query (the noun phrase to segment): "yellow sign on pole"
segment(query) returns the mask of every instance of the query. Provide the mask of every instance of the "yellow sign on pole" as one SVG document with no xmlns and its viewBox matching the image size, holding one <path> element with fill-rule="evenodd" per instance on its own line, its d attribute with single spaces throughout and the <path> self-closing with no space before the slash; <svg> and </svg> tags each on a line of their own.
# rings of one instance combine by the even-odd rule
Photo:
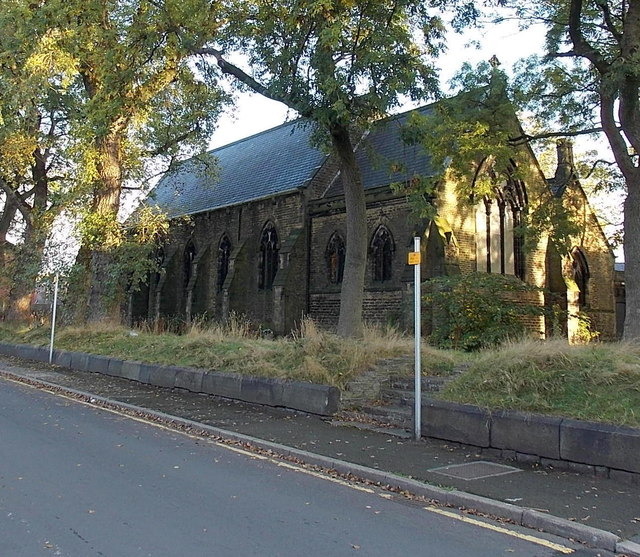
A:
<svg viewBox="0 0 640 557">
<path fill-rule="evenodd" d="M 408 255 L 408 264 L 411 265 L 419 265 L 421 262 L 421 253 L 419 252 L 409 252 Z"/>
</svg>

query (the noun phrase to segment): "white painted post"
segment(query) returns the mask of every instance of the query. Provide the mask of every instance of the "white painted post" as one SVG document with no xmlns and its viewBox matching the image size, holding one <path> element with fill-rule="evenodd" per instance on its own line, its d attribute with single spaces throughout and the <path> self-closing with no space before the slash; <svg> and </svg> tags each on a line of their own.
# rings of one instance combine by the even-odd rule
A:
<svg viewBox="0 0 640 557">
<path fill-rule="evenodd" d="M 52 310 L 51 327 L 50 349 L 49 352 L 49 363 L 52 364 L 54 342 L 57 308 L 57 301 L 59 282 L 59 274 L 56 274 L 54 286 L 54 297 Z"/>
<path fill-rule="evenodd" d="M 421 439 L 421 294 L 420 290 L 421 282 L 421 266 L 419 261 L 414 267 L 414 326 L 415 348 L 415 366 L 414 397 L 415 401 L 414 410 L 414 436 L 415 440 Z M 420 254 L 420 236 L 414 237 L 414 252 Z"/>
</svg>

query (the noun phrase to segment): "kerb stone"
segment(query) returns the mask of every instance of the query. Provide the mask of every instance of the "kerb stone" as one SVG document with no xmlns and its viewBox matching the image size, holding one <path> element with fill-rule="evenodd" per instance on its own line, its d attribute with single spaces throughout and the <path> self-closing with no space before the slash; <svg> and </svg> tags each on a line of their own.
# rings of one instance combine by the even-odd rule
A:
<svg viewBox="0 0 640 557">
<path fill-rule="evenodd" d="M 27 345 L 17 345 L 16 351 L 15 355 L 20 358 L 37 361 L 48 362 L 49 354 L 49 349 L 47 348 Z"/>
<path fill-rule="evenodd" d="M 108 365 L 107 371 L 107 375 L 118 377 L 121 377 L 123 361 L 118 359 L 110 359 Z"/>
<path fill-rule="evenodd" d="M 87 371 L 89 367 L 89 360 L 90 356 L 86 353 L 72 352 L 71 357 L 70 367 L 75 370 L 82 371 Z"/>
<path fill-rule="evenodd" d="M 17 356 L 18 346 L 13 344 L 9 343 L 0 342 L 0 353 L 1 353 L 8 356 Z"/>
<path fill-rule="evenodd" d="M 87 370 L 91 372 L 103 374 L 108 375 L 109 365 L 111 358 L 104 356 L 88 355 Z"/>
<path fill-rule="evenodd" d="M 461 507 L 492 515 L 501 518 L 511 520 L 517 524 L 521 524 L 524 508 L 515 505 L 464 492 L 455 490 L 446 492 L 445 503 L 457 507 Z"/>
<path fill-rule="evenodd" d="M 21 352 L 20 357 L 29 360 L 34 360 L 38 362 L 49 362 L 49 347 L 41 346 L 25 346 L 19 345 L 19 352 Z"/>
<path fill-rule="evenodd" d="M 242 378 L 240 398 L 244 401 L 272 406 L 282 406 L 284 382 L 276 379 L 252 377 L 246 376 Z"/>
<path fill-rule="evenodd" d="M 184 389 L 196 393 L 202 392 L 203 379 L 205 371 L 192 368 L 179 368 L 176 375 L 174 387 Z"/>
<path fill-rule="evenodd" d="M 595 528 L 537 511 L 529 509 L 524 509 L 522 520 L 522 525 L 534 529 L 539 529 L 545 532 L 576 540 L 592 547 L 603 549 L 610 551 L 615 551 L 616 545 L 621 540 L 618 536 L 609 532 Z"/>
<path fill-rule="evenodd" d="M 331 415 L 336 413 L 339 408 L 340 395 L 339 388 L 309 383 L 295 382 L 285 382 L 282 391 L 282 406 L 320 415 Z"/>
<path fill-rule="evenodd" d="M 239 399 L 241 394 L 242 379 L 242 375 L 216 372 L 206 372 L 203 377 L 202 388 L 202 392 L 213 395 L 221 396 L 234 399 Z"/>
<path fill-rule="evenodd" d="M 120 377 L 136 381 L 140 381 L 141 362 L 131 361 L 123 361 L 120 373 Z"/>
<path fill-rule="evenodd" d="M 640 557 L 640 544 L 630 541 L 624 541 L 617 544 L 616 549 L 616 554 L 622 554 L 629 557 Z"/>
<path fill-rule="evenodd" d="M 61 367 L 70 368 L 71 366 L 72 352 L 64 350 L 54 350 L 52 363 Z"/>
<path fill-rule="evenodd" d="M 168 366 L 145 364 L 145 371 L 148 372 L 148 377 L 147 382 L 152 385 L 168 388 L 173 388 L 175 385 L 178 368 Z"/>
</svg>

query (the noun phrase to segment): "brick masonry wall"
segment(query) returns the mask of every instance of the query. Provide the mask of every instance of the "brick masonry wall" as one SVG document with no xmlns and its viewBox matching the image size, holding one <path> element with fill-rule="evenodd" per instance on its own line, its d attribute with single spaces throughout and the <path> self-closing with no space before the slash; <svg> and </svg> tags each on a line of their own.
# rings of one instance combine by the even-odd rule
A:
<svg viewBox="0 0 640 557">
<path fill-rule="evenodd" d="M 404 198 L 391 195 L 387 189 L 367 192 L 367 233 L 369 245 L 379 226 L 385 226 L 390 232 L 393 238 L 394 248 L 392 259 L 392 270 L 390 279 L 383 282 L 374 282 L 372 261 L 369 257 L 365 278 L 365 291 L 363 315 L 366 322 L 379 324 L 402 322 L 402 292 L 407 273 L 407 253 L 413 249 L 413 237 L 421 225 L 412 218 L 410 208 Z M 337 323 L 339 308 L 340 285 L 330 283 L 326 257 L 326 249 L 332 235 L 337 231 L 346 243 L 346 219 L 343 205 L 340 200 L 328 200 L 325 204 L 312 210 L 310 234 L 310 305 L 309 310 L 310 316 L 323 326 L 333 328 Z"/>
</svg>

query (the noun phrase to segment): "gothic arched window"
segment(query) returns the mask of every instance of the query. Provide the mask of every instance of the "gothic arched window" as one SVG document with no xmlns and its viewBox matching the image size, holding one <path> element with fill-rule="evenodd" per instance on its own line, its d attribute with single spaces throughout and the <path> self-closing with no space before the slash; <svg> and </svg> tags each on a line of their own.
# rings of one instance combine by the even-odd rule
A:
<svg viewBox="0 0 640 557">
<path fill-rule="evenodd" d="M 191 279 L 193 272 L 193 265 L 195 258 L 196 254 L 196 250 L 193 241 L 190 239 L 185 247 L 183 259 L 183 288 L 186 289 Z"/>
<path fill-rule="evenodd" d="M 392 268 L 394 248 L 394 243 L 389 229 L 381 224 L 375 232 L 371 241 L 370 248 L 371 260 L 372 264 L 373 280 L 377 282 L 383 282 L 391 279 L 392 275 Z"/>
<path fill-rule="evenodd" d="M 527 202 L 525 189 L 523 184 L 510 178 L 500 188 L 496 188 L 494 197 L 486 197 L 477 205 L 476 216 L 477 270 L 482 271 L 505 274 L 513 274 L 522 280 L 525 276 L 525 260 L 523 226 L 523 216 Z"/>
<path fill-rule="evenodd" d="M 588 283 L 590 276 L 589 269 L 586 258 L 582 250 L 576 247 L 571 251 L 572 261 L 572 266 L 573 278 L 579 290 L 579 305 L 581 309 L 587 305 L 588 287 Z"/>
<path fill-rule="evenodd" d="M 221 292 L 229 270 L 229 266 L 232 247 L 231 242 L 227 234 L 224 234 L 219 243 L 217 260 L 218 264 L 217 269 L 217 291 Z"/>
<path fill-rule="evenodd" d="M 338 232 L 332 234 L 327 245 L 325 256 L 327 267 L 328 279 L 331 284 L 337 284 L 341 283 L 343 279 L 345 260 L 345 255 L 346 251 L 345 244 L 341 236 Z"/>
<path fill-rule="evenodd" d="M 272 223 L 268 223 L 263 230 L 260 242 L 259 265 L 259 270 L 258 285 L 259 289 L 271 289 L 274 279 L 278 269 L 278 236 L 275 227 Z"/>
</svg>

